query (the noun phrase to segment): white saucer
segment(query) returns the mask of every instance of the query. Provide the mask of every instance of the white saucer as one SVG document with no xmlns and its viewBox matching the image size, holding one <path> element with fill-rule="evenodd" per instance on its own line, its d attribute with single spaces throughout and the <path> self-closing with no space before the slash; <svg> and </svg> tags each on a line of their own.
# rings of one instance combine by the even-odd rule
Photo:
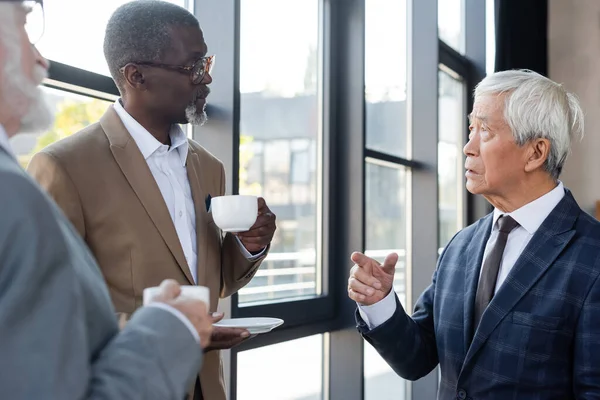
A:
<svg viewBox="0 0 600 400">
<path fill-rule="evenodd" d="M 285 323 L 282 319 L 265 317 L 256 317 L 252 318 L 243 318 L 225 319 L 213 324 L 217 327 L 242 328 L 247 329 L 252 335 L 257 334 L 270 332 L 273 329 Z"/>
<path fill-rule="evenodd" d="M 246 232 L 250 229 L 248 228 L 224 228 L 226 229 L 221 229 L 223 232 L 234 233 Z"/>
</svg>

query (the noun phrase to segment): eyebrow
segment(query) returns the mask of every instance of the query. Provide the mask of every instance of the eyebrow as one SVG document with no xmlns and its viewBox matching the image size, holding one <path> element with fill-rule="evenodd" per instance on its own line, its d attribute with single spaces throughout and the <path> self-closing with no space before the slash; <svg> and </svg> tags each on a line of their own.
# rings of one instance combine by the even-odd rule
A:
<svg viewBox="0 0 600 400">
<path fill-rule="evenodd" d="M 472 123 L 474 119 L 480 120 L 480 121 L 484 122 L 488 122 L 488 117 L 486 116 L 480 115 L 476 115 L 472 113 L 471 112 L 468 116 L 469 122 Z"/>
<path fill-rule="evenodd" d="M 204 42 L 204 44 L 200 51 L 193 51 L 191 54 L 191 56 L 196 57 L 202 57 L 206 55 L 208 51 L 208 47 Z"/>
<path fill-rule="evenodd" d="M 189 62 L 194 62 L 207 55 L 207 51 L 197 52 L 199 51 L 193 51 L 195 52 L 190 53 L 187 58 L 186 61 Z"/>
</svg>

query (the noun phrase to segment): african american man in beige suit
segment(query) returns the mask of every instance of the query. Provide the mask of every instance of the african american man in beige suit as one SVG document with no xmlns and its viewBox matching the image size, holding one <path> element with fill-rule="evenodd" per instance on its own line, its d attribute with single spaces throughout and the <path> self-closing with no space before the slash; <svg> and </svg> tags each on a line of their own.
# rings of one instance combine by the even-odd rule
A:
<svg viewBox="0 0 600 400">
<path fill-rule="evenodd" d="M 211 292 L 211 311 L 215 311 L 220 297 L 230 296 L 250 281 L 266 254 L 275 230 L 275 217 L 263 200 L 259 198 L 259 211 L 256 223 L 248 232 L 223 235 L 213 221 L 209 208 L 211 198 L 225 193 L 225 175 L 222 163 L 194 141 L 188 139 L 178 124 L 185 123 L 202 124 L 206 118 L 204 111 L 213 58 L 207 55 L 207 46 L 196 18 L 185 9 L 167 2 L 142 0 L 122 5 L 112 16 L 107 26 L 104 49 L 109 68 L 122 96 L 106 112 L 100 121 L 38 153 L 27 169 L 54 199 L 84 239 L 97 259 L 108 286 L 117 312 L 129 315 L 142 305 L 143 288 L 158 285 L 163 279 L 171 278 L 182 284 L 196 284 L 209 287 Z M 203 366 L 193 394 L 193 399 L 226 400 L 218 350 L 233 347 L 249 336 L 246 330 L 214 327 L 211 348 L 205 355 Z"/>
</svg>

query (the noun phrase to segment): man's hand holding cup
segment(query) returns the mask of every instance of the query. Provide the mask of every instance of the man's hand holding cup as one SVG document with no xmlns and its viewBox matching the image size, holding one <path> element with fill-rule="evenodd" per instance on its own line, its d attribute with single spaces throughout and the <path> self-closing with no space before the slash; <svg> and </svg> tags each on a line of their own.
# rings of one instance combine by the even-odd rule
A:
<svg viewBox="0 0 600 400">
<path fill-rule="evenodd" d="M 203 349 L 207 348 L 210 344 L 213 327 L 212 324 L 213 320 L 208 312 L 209 308 L 208 288 L 197 286 L 187 286 L 183 287 L 187 293 L 182 293 L 182 288 L 175 280 L 168 279 L 163 281 L 159 287 L 155 288 L 147 288 L 144 292 L 144 305 L 148 304 L 152 302 L 162 302 L 176 309 L 186 316 L 197 332 L 200 338 L 200 344 Z"/>
</svg>

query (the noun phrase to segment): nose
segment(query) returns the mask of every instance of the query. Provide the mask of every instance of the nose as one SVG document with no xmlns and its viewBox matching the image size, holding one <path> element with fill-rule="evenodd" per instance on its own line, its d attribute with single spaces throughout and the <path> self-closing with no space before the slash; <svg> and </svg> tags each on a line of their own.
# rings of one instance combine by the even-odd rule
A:
<svg viewBox="0 0 600 400">
<path fill-rule="evenodd" d="M 211 84 L 213 80 L 212 81 L 212 76 L 207 72 L 204 76 L 200 84 L 207 85 Z"/>
<path fill-rule="evenodd" d="M 36 63 L 42 67 L 46 70 L 48 70 L 50 65 L 49 61 L 43 57 L 37 48 L 38 47 L 32 46 L 33 48 Z"/>
<path fill-rule="evenodd" d="M 463 148 L 463 152 L 465 156 L 470 157 L 476 156 L 478 153 L 478 148 L 479 140 L 478 142 L 479 135 L 474 131 L 473 130 L 469 136 L 469 140 L 468 141 Z"/>
</svg>

